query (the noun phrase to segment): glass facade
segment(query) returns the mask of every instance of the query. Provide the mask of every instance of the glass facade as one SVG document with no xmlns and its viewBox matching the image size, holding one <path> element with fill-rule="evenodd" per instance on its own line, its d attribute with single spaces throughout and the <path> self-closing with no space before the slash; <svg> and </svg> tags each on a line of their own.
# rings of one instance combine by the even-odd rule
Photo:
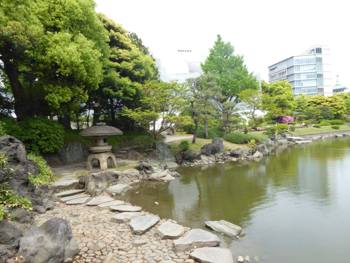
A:
<svg viewBox="0 0 350 263">
<path fill-rule="evenodd" d="M 302 94 L 309 95 L 316 95 L 318 94 L 325 95 L 325 86 L 324 75 L 329 72 L 324 72 L 324 68 L 323 66 L 324 62 L 323 57 L 324 53 L 322 47 L 317 47 L 311 49 L 307 51 L 302 55 L 298 56 L 294 56 L 277 63 L 269 67 L 269 78 L 270 82 L 281 80 L 287 80 L 292 84 L 293 88 L 294 95 L 298 95 Z"/>
</svg>

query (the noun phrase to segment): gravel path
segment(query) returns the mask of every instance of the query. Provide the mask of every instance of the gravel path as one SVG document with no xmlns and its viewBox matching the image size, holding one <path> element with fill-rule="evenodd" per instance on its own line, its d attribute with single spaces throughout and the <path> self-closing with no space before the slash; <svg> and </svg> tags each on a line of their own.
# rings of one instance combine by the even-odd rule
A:
<svg viewBox="0 0 350 263">
<path fill-rule="evenodd" d="M 116 223 L 110 219 L 116 214 L 106 209 L 95 207 L 89 207 L 82 205 L 71 206 L 61 203 L 57 203 L 55 209 L 47 212 L 36 217 L 36 223 L 40 224 L 53 217 L 58 217 L 66 219 L 71 223 L 73 234 L 79 244 L 80 252 L 73 262 L 78 263 L 88 262 L 95 263 L 126 263 L 130 262 L 137 263 L 146 263 L 161 262 L 165 263 L 178 262 L 182 262 L 193 263 L 194 261 L 189 258 L 189 252 L 174 252 L 172 240 L 162 240 L 157 233 L 157 227 L 167 220 L 161 220 L 157 225 L 142 235 L 134 235 L 127 223 Z"/>
</svg>

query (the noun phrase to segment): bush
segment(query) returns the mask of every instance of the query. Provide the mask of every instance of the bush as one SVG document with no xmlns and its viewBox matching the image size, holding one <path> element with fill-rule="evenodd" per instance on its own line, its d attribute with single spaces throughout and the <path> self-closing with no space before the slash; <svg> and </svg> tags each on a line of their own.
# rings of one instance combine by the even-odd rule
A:
<svg viewBox="0 0 350 263">
<path fill-rule="evenodd" d="M 20 136 L 18 136 L 21 141 L 25 143 L 29 151 L 32 151 L 38 153 L 55 153 L 63 147 L 64 143 L 64 136 L 65 132 L 62 125 L 54 121 L 49 120 L 45 118 L 33 118 L 25 121 L 20 124 L 22 129 Z"/>
<path fill-rule="evenodd" d="M 32 154 L 28 154 L 28 159 L 32 160 L 38 167 L 39 171 L 37 175 L 31 175 L 29 176 L 29 180 L 32 184 L 37 186 L 42 185 L 47 185 L 53 181 L 53 174 L 50 168 L 47 164 L 47 163 L 43 157 L 30 153 Z"/>
<path fill-rule="evenodd" d="M 321 126 L 317 124 L 313 125 L 314 128 L 321 128 Z"/>
<path fill-rule="evenodd" d="M 108 143 L 112 145 L 114 150 L 125 147 L 130 147 L 143 150 L 149 149 L 153 147 L 155 142 L 155 141 L 151 135 L 143 133 L 138 133 L 134 132 L 132 133 L 127 133 L 123 135 L 115 136 L 110 137 L 107 139 Z"/>
<path fill-rule="evenodd" d="M 333 120 L 329 120 L 329 123 L 332 125 L 343 125 L 344 123 L 344 121 L 339 119 L 335 119 Z"/>
<path fill-rule="evenodd" d="M 5 128 L 3 123 L 0 121 L 0 136 L 2 136 L 6 134 Z"/>
<path fill-rule="evenodd" d="M 289 126 L 286 124 L 277 124 L 273 126 L 267 128 L 264 133 L 270 137 L 272 136 L 281 135 L 287 133 L 289 130 Z"/>
<path fill-rule="evenodd" d="M 330 126 L 331 125 L 329 121 L 327 120 L 324 120 L 320 121 L 319 125 L 322 126 Z"/>
<path fill-rule="evenodd" d="M 4 153 L 0 153 L 0 168 L 3 169 L 4 169 L 6 165 L 8 160 L 7 161 L 7 157 Z"/>
<path fill-rule="evenodd" d="M 338 130 L 340 127 L 337 125 L 332 125 L 331 128 L 334 129 Z"/>
<path fill-rule="evenodd" d="M 6 134 L 11 135 L 15 137 L 19 138 L 22 132 L 22 130 L 19 124 L 15 119 L 11 118 L 2 118 L 0 121 L 0 134 L 1 136 Z"/>
<path fill-rule="evenodd" d="M 254 140 L 255 144 L 256 142 L 260 142 L 264 139 L 262 137 L 254 134 L 247 134 L 239 132 L 234 132 L 224 136 L 224 139 L 232 143 L 239 144 L 246 144 Z"/>
<path fill-rule="evenodd" d="M 223 133 L 218 127 L 208 128 L 208 138 L 210 139 L 219 138 L 223 137 Z M 205 138 L 205 131 L 203 127 L 200 127 L 197 132 L 197 137 L 201 138 Z"/>
<path fill-rule="evenodd" d="M 180 142 L 178 146 L 179 151 L 184 152 L 188 150 L 189 150 L 190 146 L 189 142 L 185 140 L 184 140 Z"/>
<path fill-rule="evenodd" d="M 28 210 L 32 210 L 32 205 L 30 201 L 30 200 L 25 197 L 20 196 L 13 191 L 8 185 L 3 183 L 4 184 L 0 184 L 0 221 L 3 219 L 8 217 L 8 210 L 12 209 L 13 208 L 23 208 Z"/>
</svg>

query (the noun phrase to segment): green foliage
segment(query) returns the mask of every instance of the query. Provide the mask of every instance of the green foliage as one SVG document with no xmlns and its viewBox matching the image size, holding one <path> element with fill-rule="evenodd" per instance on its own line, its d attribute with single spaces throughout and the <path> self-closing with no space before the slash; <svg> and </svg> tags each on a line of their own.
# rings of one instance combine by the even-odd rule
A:
<svg viewBox="0 0 350 263">
<path fill-rule="evenodd" d="M 0 152 L 0 169 L 6 168 L 5 167 L 7 164 L 7 160 L 8 162 L 7 156 L 3 153 Z"/>
<path fill-rule="evenodd" d="M 286 124 L 276 124 L 276 125 L 268 127 L 265 131 L 264 133 L 270 137 L 274 137 L 274 136 L 286 134 L 289 130 L 289 126 Z"/>
<path fill-rule="evenodd" d="M 113 136 L 108 138 L 108 143 L 112 145 L 114 150 L 117 150 L 124 147 L 128 147 L 137 149 L 144 150 L 152 148 L 155 142 L 154 138 L 150 135 L 149 134 L 132 132 L 133 133 L 124 133 L 123 135 L 117 136 Z"/>
<path fill-rule="evenodd" d="M 231 118 L 233 115 L 235 107 L 239 99 L 239 93 L 245 89 L 257 89 L 258 85 L 256 79 L 248 70 L 245 64 L 242 56 L 235 55 L 233 46 L 229 43 L 223 41 L 219 34 L 216 41 L 204 63 L 201 65 L 204 73 L 207 75 L 211 75 L 221 92 L 220 98 L 216 103 L 220 112 L 222 120 L 222 127 L 225 132 L 229 131 L 231 124 L 236 120 Z"/>
<path fill-rule="evenodd" d="M 179 143 L 178 147 L 179 151 L 184 152 L 188 150 L 189 150 L 190 146 L 189 142 L 185 140 L 183 140 Z"/>
<path fill-rule="evenodd" d="M 250 148 L 249 149 L 255 150 L 257 146 L 256 140 L 255 139 L 251 139 L 248 143 L 248 145 L 246 145 Z"/>
<path fill-rule="evenodd" d="M 222 130 L 218 127 L 212 127 L 208 129 L 208 138 L 212 139 L 215 138 L 223 137 L 224 134 Z M 205 138 L 205 131 L 203 127 L 199 127 L 199 129 L 197 131 L 197 136 L 200 138 Z"/>
<path fill-rule="evenodd" d="M 247 134 L 239 132 L 234 132 L 224 136 L 224 139 L 232 143 L 239 144 L 246 144 L 252 141 L 256 142 L 254 143 L 260 142 L 262 141 L 262 137 L 254 134 Z"/>
<path fill-rule="evenodd" d="M 25 121 L 20 124 L 22 129 L 19 138 L 27 147 L 29 151 L 40 153 L 55 153 L 63 147 L 64 141 L 64 128 L 59 123 L 43 118 L 33 118 Z"/>
<path fill-rule="evenodd" d="M 6 216 L 4 206 L 2 205 L 0 205 L 0 220 L 1 222 L 4 218 L 5 219 Z"/>
<path fill-rule="evenodd" d="M 17 194 L 11 189 L 9 187 L 7 184 L 2 183 L 1 185 L 0 183 L 0 220 L 1 220 L 8 217 L 8 210 L 12 209 L 13 208 L 23 208 L 29 210 L 33 209 L 30 200 Z"/>
<path fill-rule="evenodd" d="M 19 124 L 15 119 L 11 118 L 1 118 L 0 123 L 3 130 L 4 134 L 11 135 L 15 137 L 19 137 L 21 135 L 22 131 L 22 130 Z"/>
<path fill-rule="evenodd" d="M 268 112 L 268 116 L 272 119 L 281 116 L 291 115 L 296 106 L 292 90 L 291 84 L 287 81 L 279 81 L 268 84 L 264 82 L 262 86 L 263 96 L 263 108 Z"/>
<path fill-rule="evenodd" d="M 322 126 L 320 127 L 325 126 L 330 126 L 330 122 L 327 120 L 323 120 L 319 122 L 319 126 Z"/>
<path fill-rule="evenodd" d="M 6 131 L 3 123 L 0 121 L 0 136 L 2 136 L 6 134 Z"/>
<path fill-rule="evenodd" d="M 344 124 L 344 120 L 336 119 L 332 120 L 329 120 L 330 125 L 343 125 Z"/>
<path fill-rule="evenodd" d="M 314 128 L 320 128 L 322 127 L 318 124 L 313 125 Z"/>
<path fill-rule="evenodd" d="M 29 176 L 29 180 L 32 184 L 37 186 L 50 184 L 53 181 L 54 177 L 52 171 L 43 157 L 37 155 L 30 153 L 32 154 L 28 154 L 27 158 L 31 160 L 38 166 L 38 170 L 39 170 L 37 175 L 31 175 Z"/>
<path fill-rule="evenodd" d="M 152 81 L 145 84 L 142 88 L 142 95 L 141 99 L 142 107 L 140 107 L 133 109 L 125 107 L 122 114 L 127 117 L 134 120 L 138 125 L 146 130 L 148 130 L 151 124 L 153 137 L 156 138 L 164 131 L 175 126 L 180 123 L 184 124 L 184 123 L 189 121 L 189 117 L 177 114 L 185 106 L 185 100 L 183 95 L 184 91 L 184 87 L 181 85 L 174 82 L 170 83 L 167 83 L 159 81 Z M 160 119 L 162 120 L 161 127 L 157 130 L 156 123 Z"/>
<path fill-rule="evenodd" d="M 77 105 L 87 100 L 87 92 L 96 89 L 102 78 L 102 71 L 104 60 L 108 56 L 107 36 L 102 24 L 97 17 L 93 0 L 62 1 L 50 0 L 39 0 L 35 1 L 27 0 L 20 1 L 16 0 L 2 0 L 0 8 L 0 54 L 3 65 L 1 69 L 6 74 L 15 102 L 15 109 L 17 117 L 21 120 L 31 116 L 46 115 L 53 110 L 56 114 L 69 109 L 71 105 Z"/>
<path fill-rule="evenodd" d="M 336 129 L 337 130 L 341 128 L 337 125 L 332 125 L 331 127 L 332 129 Z"/>
</svg>

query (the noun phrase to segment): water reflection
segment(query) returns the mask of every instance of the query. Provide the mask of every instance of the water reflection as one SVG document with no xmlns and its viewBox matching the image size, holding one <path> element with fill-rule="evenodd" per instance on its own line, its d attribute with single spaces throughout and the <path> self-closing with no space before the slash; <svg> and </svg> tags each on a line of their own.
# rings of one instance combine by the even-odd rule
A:
<svg viewBox="0 0 350 263">
<path fill-rule="evenodd" d="M 288 149 L 281 154 L 267 158 L 258 163 L 222 165 L 209 167 L 183 168 L 178 171 L 184 176 L 168 184 L 141 184 L 137 190 L 133 190 L 127 197 L 133 203 L 143 206 L 146 210 L 159 214 L 163 217 L 173 218 L 186 225 L 203 227 L 203 222 L 208 219 L 213 220 L 224 219 L 243 226 L 247 232 L 246 238 L 241 241 L 230 244 L 235 252 L 247 252 L 265 255 L 269 262 L 306 262 L 329 262 L 332 258 L 322 250 L 325 243 L 324 238 L 333 238 L 332 243 L 338 245 L 332 250 L 337 251 L 346 244 L 350 242 L 350 228 L 344 229 L 336 225 L 340 222 L 350 226 L 350 194 L 344 184 L 350 184 L 350 180 L 346 173 L 350 167 L 350 141 L 346 139 L 338 139 Z M 344 252 L 340 253 L 334 262 L 345 262 Z M 341 243 L 338 238 L 344 238 L 344 232 L 349 234 Z M 160 202 L 159 206 L 154 205 L 155 201 Z"/>
</svg>

